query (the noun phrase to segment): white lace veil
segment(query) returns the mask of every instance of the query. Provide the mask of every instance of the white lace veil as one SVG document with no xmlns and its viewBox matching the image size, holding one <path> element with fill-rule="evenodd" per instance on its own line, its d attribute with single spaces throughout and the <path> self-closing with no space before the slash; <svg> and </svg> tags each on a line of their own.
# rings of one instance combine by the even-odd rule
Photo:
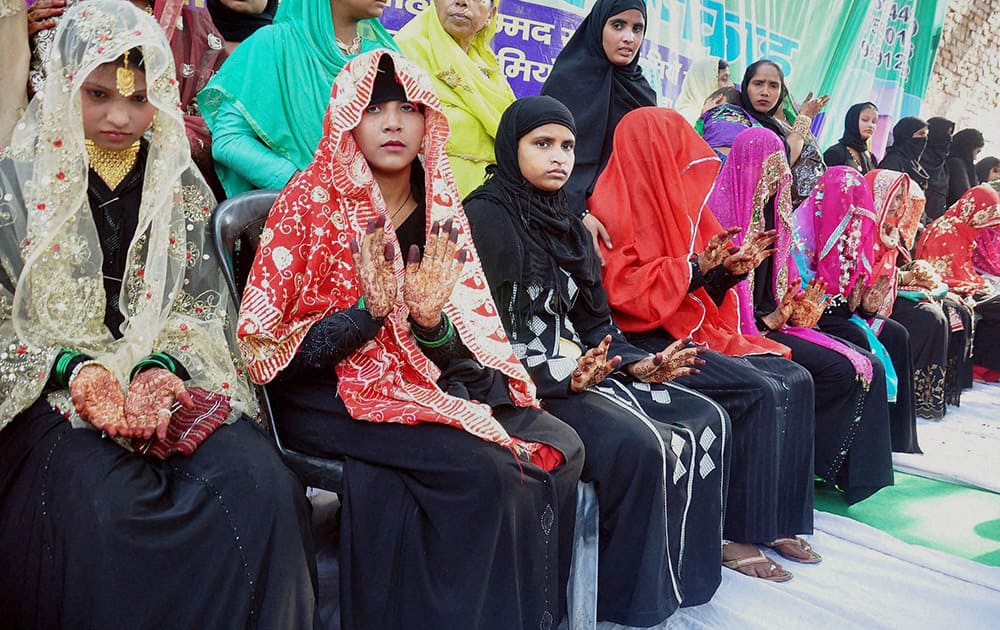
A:
<svg viewBox="0 0 1000 630">
<path fill-rule="evenodd" d="M 191 384 L 232 396 L 235 411 L 253 411 L 256 405 L 241 373 L 229 324 L 233 314 L 218 264 L 210 246 L 208 222 L 216 201 L 192 162 L 181 116 L 173 58 L 162 29 L 151 16 L 120 0 L 91 0 L 68 9 L 59 25 L 46 67 L 48 80 L 15 128 L 13 140 L 0 161 L 0 405 L 0 428 L 39 397 L 59 348 L 76 348 L 102 361 L 126 387 L 131 368 L 149 352 L 167 352 L 181 361 L 191 376 Z M 88 165 L 82 121 L 80 85 L 97 66 L 113 61 L 136 46 L 142 51 L 149 100 L 157 108 L 151 127 L 137 232 L 130 243 L 119 305 L 125 318 L 117 341 L 104 325 L 105 299 L 100 241 L 87 197 Z"/>
</svg>

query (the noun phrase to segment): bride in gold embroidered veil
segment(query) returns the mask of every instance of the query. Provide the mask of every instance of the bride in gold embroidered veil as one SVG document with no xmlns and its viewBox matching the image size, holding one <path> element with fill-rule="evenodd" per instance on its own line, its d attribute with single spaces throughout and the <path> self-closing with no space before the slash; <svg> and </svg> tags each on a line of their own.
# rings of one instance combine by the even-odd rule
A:
<svg viewBox="0 0 1000 630">
<path fill-rule="evenodd" d="M 208 247 L 208 220 L 216 202 L 191 159 L 180 110 L 173 59 L 162 30 L 150 16 L 119 0 L 92 0 L 67 10 L 56 32 L 44 89 L 29 105 L 0 161 L 0 509 L 0 521 L 0 556 L 24 570 L 0 576 L 0 616 L 16 627 L 54 627 L 68 622 L 89 627 L 149 627 L 169 618 L 176 627 L 244 627 L 252 621 L 265 627 L 312 624 L 314 606 L 307 507 L 297 480 L 283 467 L 263 432 L 243 413 L 255 411 L 255 401 L 240 370 L 228 326 L 231 308 L 217 262 Z M 178 425 L 197 430 L 181 435 Z"/>
</svg>

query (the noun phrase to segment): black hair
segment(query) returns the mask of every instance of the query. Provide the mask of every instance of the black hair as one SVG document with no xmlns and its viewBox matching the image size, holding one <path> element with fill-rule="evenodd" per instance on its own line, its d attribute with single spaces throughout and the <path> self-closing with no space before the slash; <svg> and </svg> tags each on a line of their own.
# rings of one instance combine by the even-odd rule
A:
<svg viewBox="0 0 1000 630">
<path fill-rule="evenodd" d="M 718 72 L 720 73 L 725 70 L 729 68 L 729 64 L 725 60 L 720 58 L 718 64 Z"/>
<path fill-rule="evenodd" d="M 720 96 L 723 96 L 726 103 L 739 105 L 741 101 L 741 93 L 735 86 L 727 86 L 725 87 L 719 88 L 712 92 L 706 100 L 712 100 Z"/>
</svg>

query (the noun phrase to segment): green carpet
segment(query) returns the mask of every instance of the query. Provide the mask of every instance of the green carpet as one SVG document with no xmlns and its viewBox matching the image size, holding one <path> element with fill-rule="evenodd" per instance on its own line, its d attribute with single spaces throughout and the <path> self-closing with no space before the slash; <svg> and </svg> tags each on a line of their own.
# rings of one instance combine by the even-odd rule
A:
<svg viewBox="0 0 1000 630">
<path fill-rule="evenodd" d="M 819 510 L 847 517 L 874 527 L 906 542 L 931 548 L 992 566 L 1000 566 L 1000 494 L 903 473 L 895 471 L 895 486 L 883 489 L 868 499 L 849 507 L 835 490 L 817 487 L 815 507 Z"/>
</svg>

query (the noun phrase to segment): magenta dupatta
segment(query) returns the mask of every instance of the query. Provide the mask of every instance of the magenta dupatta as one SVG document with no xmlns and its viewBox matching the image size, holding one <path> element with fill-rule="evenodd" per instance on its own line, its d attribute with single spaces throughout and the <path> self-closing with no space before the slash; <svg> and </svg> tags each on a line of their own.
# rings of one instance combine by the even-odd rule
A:
<svg viewBox="0 0 1000 630">
<path fill-rule="evenodd" d="M 785 156 L 783 143 L 772 131 L 762 128 L 752 128 L 738 135 L 718 179 L 717 184 L 709 198 L 708 205 L 723 226 L 738 226 L 744 229 L 734 240 L 741 244 L 746 236 L 765 230 L 765 214 L 771 194 L 769 190 L 774 189 L 774 223 L 778 238 L 775 247 L 772 282 L 775 299 L 779 301 L 787 289 L 789 283 L 800 277 L 794 256 L 796 236 L 790 192 L 791 174 Z M 793 336 L 838 353 L 848 359 L 867 387 L 873 376 L 873 368 L 868 358 L 849 346 L 813 329 L 786 325 L 780 332 Z M 754 316 L 753 291 L 749 278 L 736 286 L 740 304 L 741 330 L 758 334 Z"/>
</svg>

